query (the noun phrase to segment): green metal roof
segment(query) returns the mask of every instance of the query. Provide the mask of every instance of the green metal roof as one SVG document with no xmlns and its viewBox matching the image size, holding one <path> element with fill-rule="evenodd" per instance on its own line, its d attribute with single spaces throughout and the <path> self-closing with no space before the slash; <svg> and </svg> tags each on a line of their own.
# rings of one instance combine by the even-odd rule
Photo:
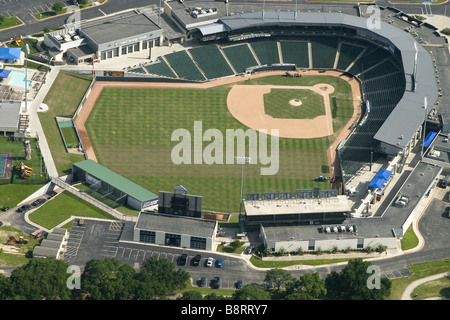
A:
<svg viewBox="0 0 450 320">
<path fill-rule="evenodd" d="M 72 164 L 79 168 L 101 180 L 117 189 L 142 202 L 156 199 L 158 196 L 146 189 L 124 177 L 107 168 L 96 162 L 92 160 L 87 160 L 79 162 Z"/>
</svg>

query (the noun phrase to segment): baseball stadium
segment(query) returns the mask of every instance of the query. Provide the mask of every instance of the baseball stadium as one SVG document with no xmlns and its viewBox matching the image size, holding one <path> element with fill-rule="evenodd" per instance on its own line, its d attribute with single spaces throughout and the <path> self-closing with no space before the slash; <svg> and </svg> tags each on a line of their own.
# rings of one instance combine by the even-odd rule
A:
<svg viewBox="0 0 450 320">
<path fill-rule="evenodd" d="M 243 220 L 249 226 L 261 227 L 260 232 L 266 246 L 275 250 L 293 239 L 311 240 L 319 236 L 300 230 L 301 236 L 286 235 L 287 229 L 277 230 L 278 225 L 302 225 L 323 224 L 320 241 L 328 230 L 352 230 L 342 244 L 361 248 L 374 242 L 396 247 L 395 239 L 406 231 L 412 220 L 407 213 L 398 214 L 381 228 L 373 222 L 350 224 L 345 220 L 357 213 L 360 218 L 384 195 L 384 191 L 422 137 L 425 117 L 440 94 L 435 78 L 432 57 L 409 33 L 381 20 L 375 29 L 366 18 L 335 12 L 261 11 L 222 16 L 192 27 L 189 21 L 194 15 L 183 16 L 179 13 L 194 10 L 179 2 L 169 3 L 182 9 L 169 8 L 165 2 L 165 12 L 185 28 L 190 40 L 184 49 L 159 56 L 154 61 L 127 69 L 123 78 L 96 74 L 76 115 L 74 123 L 87 159 L 93 160 L 149 190 L 173 190 L 174 186 L 183 185 L 189 192 L 203 197 L 203 209 L 214 212 L 241 212 L 242 199 L 245 192 Z M 261 175 L 262 155 L 247 164 L 225 164 L 225 152 L 213 146 L 213 137 L 207 134 L 209 129 L 216 129 L 225 137 L 228 130 L 246 130 L 245 144 L 248 157 L 253 136 L 259 145 L 267 143 L 270 151 L 276 135 L 278 146 L 277 171 L 275 175 Z M 173 132 L 179 129 L 189 133 L 188 148 L 182 150 L 186 162 L 176 165 L 171 156 L 179 141 L 173 138 Z M 372 165 L 381 170 L 364 181 L 362 195 L 358 200 L 347 198 L 363 171 L 373 172 Z M 443 168 L 427 168 L 430 177 L 423 180 L 426 193 L 434 184 Z M 205 154 L 213 155 L 217 162 L 194 161 L 199 150 Z M 300 199 L 304 205 L 296 209 L 280 209 Z M 355 229 L 365 234 L 366 242 L 354 236 Z M 195 134 L 200 134 L 203 144 L 194 146 Z M 331 247 L 331 242 L 326 239 L 321 248 Z M 234 139 L 231 150 L 236 151 L 238 142 Z M 412 199 L 410 206 L 417 205 L 419 199 Z M 381 215 L 392 209 L 384 206 Z M 200 133 L 194 126 L 201 121 Z M 395 14 L 395 8 L 382 8 Z M 275 206 L 272 201 L 285 201 Z"/>
<path fill-rule="evenodd" d="M 260 165 L 245 167 L 245 190 L 255 192 L 278 190 L 286 191 L 317 186 L 327 189 L 332 187 L 314 182 L 316 176 L 339 177 L 343 185 L 365 165 L 381 156 L 395 156 L 413 146 L 414 136 L 420 133 L 424 96 L 433 102 L 437 95 L 436 85 L 427 81 L 434 77 L 429 54 L 419 46 L 415 53 L 414 39 L 409 39 L 398 29 L 387 25 L 377 30 L 368 30 L 365 19 L 334 13 L 280 13 L 262 12 L 219 19 L 223 32 L 211 34 L 200 28 L 203 42 L 199 46 L 159 57 L 158 62 L 144 67 L 155 76 L 150 82 L 108 82 L 97 79 L 86 103 L 77 119 L 77 123 L 88 158 L 97 160 L 104 165 L 148 188 L 170 189 L 182 183 L 195 193 L 203 195 L 205 208 L 218 211 L 236 211 L 236 205 L 219 199 L 233 199 L 240 184 L 240 166 L 225 165 L 174 165 L 170 158 L 171 150 L 176 143 L 171 141 L 171 133 L 178 128 L 184 128 L 193 132 L 194 121 L 202 120 L 204 130 L 215 127 L 225 133 L 225 129 L 279 129 L 280 142 L 279 171 L 274 177 L 259 176 Z M 388 125 L 405 117 L 409 118 L 399 126 Z M 339 153 L 334 153 L 339 144 Z"/>
</svg>

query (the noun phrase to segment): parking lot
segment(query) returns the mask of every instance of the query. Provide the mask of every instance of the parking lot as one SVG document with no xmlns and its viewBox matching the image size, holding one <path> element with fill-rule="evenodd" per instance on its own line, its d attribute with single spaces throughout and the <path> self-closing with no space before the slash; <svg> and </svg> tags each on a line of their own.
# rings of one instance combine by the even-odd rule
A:
<svg viewBox="0 0 450 320">
<path fill-rule="evenodd" d="M 129 241 L 129 234 L 132 230 L 132 226 L 128 222 L 87 220 L 86 224 L 80 225 L 75 221 L 71 231 L 64 255 L 64 261 L 73 265 L 83 266 L 91 259 L 115 258 L 138 269 L 141 263 L 150 257 L 163 258 L 167 259 L 177 267 L 189 272 L 193 280 L 193 285 L 196 286 L 201 277 L 205 277 L 208 285 L 215 276 L 220 277 L 221 288 L 232 289 L 238 280 L 242 280 L 243 285 L 253 282 L 262 283 L 265 275 L 265 271 L 258 271 L 250 268 L 244 260 L 215 252 L 196 250 L 189 250 L 181 248 L 159 246 L 147 244 L 136 243 Z M 178 266 L 179 257 L 183 254 L 187 255 L 186 265 Z M 205 261 L 210 257 L 214 258 L 213 267 L 205 267 Z M 198 266 L 192 265 L 192 260 L 197 255 L 202 255 Z M 220 257 L 224 265 L 219 269 L 215 263 Z"/>
</svg>

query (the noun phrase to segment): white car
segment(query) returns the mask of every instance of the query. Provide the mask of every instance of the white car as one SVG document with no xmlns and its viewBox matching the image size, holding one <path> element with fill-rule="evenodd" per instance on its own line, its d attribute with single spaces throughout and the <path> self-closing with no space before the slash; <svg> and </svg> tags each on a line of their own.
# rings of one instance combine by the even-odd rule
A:
<svg viewBox="0 0 450 320">
<path fill-rule="evenodd" d="M 210 257 L 207 259 L 206 266 L 208 267 L 212 267 L 213 265 L 213 259 L 214 258 Z"/>
</svg>

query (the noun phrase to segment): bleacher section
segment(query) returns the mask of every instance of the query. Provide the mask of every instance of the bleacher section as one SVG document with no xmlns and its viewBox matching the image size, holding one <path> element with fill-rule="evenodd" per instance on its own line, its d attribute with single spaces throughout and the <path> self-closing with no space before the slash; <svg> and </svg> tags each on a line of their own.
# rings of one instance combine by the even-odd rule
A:
<svg viewBox="0 0 450 320">
<path fill-rule="evenodd" d="M 250 40 L 248 41 L 252 47 L 259 60 L 262 65 L 269 64 L 280 63 L 277 41 L 272 39 L 258 39 L 254 40 Z"/>
<path fill-rule="evenodd" d="M 145 65 L 144 67 L 147 71 L 150 75 L 151 74 L 168 77 L 176 77 L 176 75 L 162 58 L 159 58 L 156 62 L 149 65 Z"/>
<path fill-rule="evenodd" d="M 223 46 L 221 47 L 223 51 L 226 55 L 228 59 L 233 66 L 237 73 L 245 72 L 246 68 L 259 65 L 255 58 L 253 54 L 246 43 L 242 44 L 227 46 Z"/>
<path fill-rule="evenodd" d="M 338 42 L 339 44 L 339 38 L 335 37 L 314 37 L 310 39 L 311 43 L 312 67 L 316 69 L 321 68 L 333 68 L 337 52 Z"/>
<path fill-rule="evenodd" d="M 280 40 L 280 45 L 282 53 L 284 63 L 294 63 L 297 67 L 302 68 L 309 68 L 309 63 L 308 42 L 306 41 L 284 40 Z"/>
<path fill-rule="evenodd" d="M 214 45 L 206 45 L 199 47 L 193 48 L 188 50 L 208 79 L 212 79 L 224 77 L 234 75 L 234 73 L 220 51 L 217 45 L 213 44 Z"/>
<path fill-rule="evenodd" d="M 365 51 L 363 55 L 359 59 L 355 61 L 355 64 L 347 71 L 352 74 L 358 75 L 365 70 L 367 70 L 375 65 L 388 58 L 389 58 L 390 54 L 388 51 L 382 48 L 374 46 L 371 46 L 371 48 Z"/>
<path fill-rule="evenodd" d="M 352 64 L 365 48 L 361 46 L 348 43 L 345 42 L 341 42 L 341 44 L 339 54 L 339 58 L 337 66 L 338 71 L 339 70 L 344 71 Z"/>
<path fill-rule="evenodd" d="M 164 56 L 167 61 L 178 75 L 181 78 L 192 80 L 199 80 L 203 81 L 206 80 L 193 61 L 186 51 L 178 51 L 180 52 L 175 52 Z"/>
</svg>

